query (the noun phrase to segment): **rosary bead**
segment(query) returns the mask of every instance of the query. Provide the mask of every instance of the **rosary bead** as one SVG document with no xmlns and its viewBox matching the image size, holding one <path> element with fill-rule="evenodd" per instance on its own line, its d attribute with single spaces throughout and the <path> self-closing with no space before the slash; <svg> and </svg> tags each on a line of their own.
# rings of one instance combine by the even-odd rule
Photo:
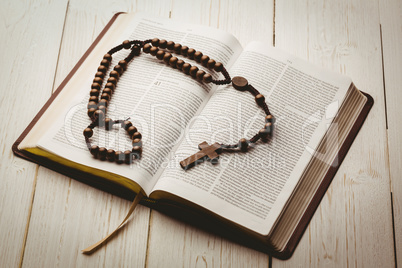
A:
<svg viewBox="0 0 402 268">
<path fill-rule="evenodd" d="M 100 100 L 98 104 L 98 107 L 104 106 L 107 107 L 108 105 L 108 100 L 107 100 L 103 98 L 103 99 Z"/>
<path fill-rule="evenodd" d="M 199 69 L 198 67 L 194 66 L 191 67 L 189 72 L 192 77 L 195 78 L 196 78 L 196 75 Z"/>
<path fill-rule="evenodd" d="M 105 114 L 107 109 L 106 106 L 102 105 L 98 105 L 97 111 L 95 111 L 95 113 L 93 114 L 100 116 L 100 121 L 104 121 L 104 114 Z M 104 113 L 103 114 L 103 118 L 102 115 L 100 115 L 100 112 Z M 96 112 L 98 111 L 99 111 L 98 113 Z"/>
<path fill-rule="evenodd" d="M 96 145 L 92 145 L 90 149 L 90 153 L 96 158 L 98 157 L 99 147 Z"/>
<path fill-rule="evenodd" d="M 201 64 L 205 67 L 207 67 L 208 61 L 210 60 L 209 56 L 203 55 L 201 58 Z"/>
<path fill-rule="evenodd" d="M 103 161 L 106 160 L 107 149 L 104 147 L 100 147 L 98 153 L 98 158 Z"/>
<path fill-rule="evenodd" d="M 110 95 L 111 96 L 113 92 L 111 88 L 105 88 L 103 91 L 103 93 L 106 93 Z"/>
<path fill-rule="evenodd" d="M 91 89 L 90 94 L 90 96 L 94 96 L 98 97 L 100 92 L 99 90 L 95 89 Z"/>
<path fill-rule="evenodd" d="M 105 59 L 103 59 L 100 64 L 101 65 L 105 66 L 107 69 L 109 67 L 110 63 L 111 62 Z"/>
<path fill-rule="evenodd" d="M 185 62 L 183 60 L 179 59 L 176 63 L 176 67 L 178 70 L 182 70 L 182 68 Z"/>
<path fill-rule="evenodd" d="M 172 41 L 168 41 L 167 44 L 167 49 L 169 50 L 173 50 L 174 48 L 175 43 Z"/>
<path fill-rule="evenodd" d="M 187 56 L 187 51 L 188 53 L 189 47 L 187 46 L 182 46 L 181 49 L 181 53 L 179 53 L 185 56 Z"/>
<path fill-rule="evenodd" d="M 141 49 L 141 47 L 137 45 L 133 45 L 135 46 L 131 49 L 134 51 L 134 55 L 136 56 L 140 55 Z"/>
<path fill-rule="evenodd" d="M 161 39 L 159 42 L 159 47 L 163 49 L 165 49 L 167 46 L 167 41 L 165 39 Z"/>
<path fill-rule="evenodd" d="M 110 63 L 112 60 L 112 56 L 108 53 L 104 55 L 103 59 L 105 59 L 109 61 Z"/>
<path fill-rule="evenodd" d="M 123 72 L 123 68 L 119 65 L 116 65 L 114 68 L 114 70 L 118 72 L 120 76 Z"/>
<path fill-rule="evenodd" d="M 127 131 L 129 127 L 133 126 L 132 125 L 132 123 L 130 121 L 126 120 L 121 123 L 121 127 Z"/>
<path fill-rule="evenodd" d="M 249 147 L 248 141 L 244 138 L 243 138 L 239 140 L 239 145 L 240 149 L 242 152 L 246 152 L 248 149 L 248 145 Z"/>
<path fill-rule="evenodd" d="M 265 101 L 265 97 L 261 94 L 259 94 L 255 96 L 255 100 L 258 105 L 261 106 L 263 105 Z"/>
<path fill-rule="evenodd" d="M 215 67 L 216 61 L 212 59 L 209 59 L 207 63 L 207 68 L 212 69 Z"/>
<path fill-rule="evenodd" d="M 248 82 L 246 78 L 239 76 L 237 76 L 232 78 L 232 84 L 235 89 L 242 91 L 246 90 L 248 87 Z"/>
<path fill-rule="evenodd" d="M 270 123 L 266 123 L 264 126 L 264 128 L 268 133 L 270 135 L 272 134 L 274 126 L 273 125 L 273 124 L 269 122 Z"/>
<path fill-rule="evenodd" d="M 115 87 L 117 83 L 117 79 L 113 77 L 109 77 L 107 81 L 109 83 L 115 84 L 114 85 Z"/>
<path fill-rule="evenodd" d="M 131 47 L 131 45 L 129 40 L 124 40 L 122 43 L 124 49 L 130 49 Z"/>
<path fill-rule="evenodd" d="M 135 139 L 132 141 L 132 145 L 133 147 L 137 146 L 141 147 L 142 146 L 142 142 L 141 139 Z"/>
<path fill-rule="evenodd" d="M 87 106 L 87 109 L 93 108 L 97 108 L 97 103 L 93 101 L 90 101 Z"/>
<path fill-rule="evenodd" d="M 221 72 L 223 68 L 223 64 L 219 62 L 217 62 L 214 67 L 214 70 L 217 72 Z"/>
<path fill-rule="evenodd" d="M 196 73 L 196 79 L 200 81 L 202 81 L 205 74 L 205 71 L 201 70 L 198 70 Z"/>
<path fill-rule="evenodd" d="M 206 73 L 203 77 L 203 82 L 208 83 L 210 83 L 212 80 L 212 75 L 208 73 Z"/>
<path fill-rule="evenodd" d="M 124 153 L 120 151 L 116 151 L 115 154 L 115 159 L 116 163 L 120 164 L 123 163 L 123 162 L 125 158 L 125 157 Z"/>
<path fill-rule="evenodd" d="M 191 59 L 194 59 L 194 55 L 196 51 L 192 48 L 189 48 L 187 52 L 187 57 Z"/>
<path fill-rule="evenodd" d="M 105 73 L 106 73 L 107 69 L 105 66 L 101 65 L 100 65 L 97 70 L 100 72 Z"/>
<path fill-rule="evenodd" d="M 95 89 L 100 90 L 101 86 L 100 84 L 96 83 L 92 83 L 91 88 L 91 89 Z"/>
<path fill-rule="evenodd" d="M 102 93 L 101 98 L 102 99 L 104 99 L 108 101 L 110 100 L 110 95 L 106 93 Z"/>
<path fill-rule="evenodd" d="M 177 43 L 175 44 L 173 49 L 175 53 L 180 54 L 181 54 L 181 51 L 182 45 Z"/>
<path fill-rule="evenodd" d="M 172 56 L 172 54 L 167 52 L 167 54 L 166 52 L 163 58 L 163 60 L 167 65 L 169 63 L 170 59 Z"/>
<path fill-rule="evenodd" d="M 159 48 L 154 46 L 152 48 L 151 46 L 150 53 L 152 56 L 156 56 L 156 55 L 159 50 Z"/>
<path fill-rule="evenodd" d="M 110 72 L 109 76 L 112 77 L 116 78 L 118 80 L 120 75 L 119 74 L 117 71 L 114 70 Z"/>
<path fill-rule="evenodd" d="M 113 92 L 115 88 L 115 84 L 111 82 L 108 82 L 107 84 L 106 82 L 105 89 L 108 88 L 110 88 Z"/>
<path fill-rule="evenodd" d="M 87 127 L 88 128 L 85 128 L 83 133 L 86 138 L 89 138 L 93 136 L 93 130 L 91 128 Z"/>
<path fill-rule="evenodd" d="M 98 119 L 100 121 L 104 121 L 105 114 L 103 110 L 100 109 L 100 107 L 97 108 L 99 109 L 94 112 L 94 117 Z M 105 106 L 101 106 L 101 107 L 105 107 L 106 108 Z"/>
<path fill-rule="evenodd" d="M 138 159 L 139 159 L 142 152 L 142 147 L 140 146 L 133 146 L 132 151 L 132 152 L 137 160 Z"/>
<path fill-rule="evenodd" d="M 268 136 L 268 133 L 265 128 L 261 129 L 260 129 L 258 133 L 258 134 L 263 141 L 265 142 Z"/>
<path fill-rule="evenodd" d="M 156 58 L 160 60 L 163 60 L 164 54 L 165 56 L 165 51 L 161 50 L 159 50 L 156 55 Z"/>
<path fill-rule="evenodd" d="M 198 62 L 202 61 L 201 60 L 202 55 L 203 57 L 203 53 L 199 51 L 196 51 L 194 54 L 194 59 Z"/>
<path fill-rule="evenodd" d="M 156 47 L 160 46 L 159 45 L 160 40 L 158 38 L 154 38 L 154 40 L 153 38 L 151 42 L 152 46 Z"/>
<path fill-rule="evenodd" d="M 115 151 L 113 149 L 109 149 L 108 151 L 107 149 L 106 158 L 107 160 L 111 162 L 113 162 L 115 159 Z"/>
<path fill-rule="evenodd" d="M 191 64 L 187 63 L 184 63 L 182 67 L 182 71 L 186 74 L 189 74 L 189 72 L 191 68 Z"/>
<path fill-rule="evenodd" d="M 134 140 L 135 139 L 141 139 L 142 137 L 141 133 L 139 132 L 135 132 L 131 138 Z"/>
<path fill-rule="evenodd" d="M 267 115 L 265 118 L 265 120 L 268 124 L 268 122 L 273 123 L 275 123 L 276 119 L 270 114 L 271 115 Z"/>
<path fill-rule="evenodd" d="M 102 79 L 102 81 L 105 75 L 104 73 L 100 72 L 96 72 L 95 77 L 98 77 Z"/>
<path fill-rule="evenodd" d="M 96 110 L 96 108 L 91 108 L 89 109 L 88 109 L 87 113 L 90 118 L 92 118 L 94 114 L 94 113 Z"/>
<path fill-rule="evenodd" d="M 132 161 L 132 155 L 130 150 L 126 150 L 124 153 L 125 157 L 125 162 L 126 164 L 130 164 Z"/>
<path fill-rule="evenodd" d="M 133 135 L 133 134 L 137 132 L 137 128 L 135 126 L 131 125 L 131 126 L 127 128 L 128 135 L 129 135 L 131 139 Z"/>
<path fill-rule="evenodd" d="M 98 103 L 98 101 L 99 101 L 97 96 L 90 96 L 89 101 L 89 102 L 94 101 L 92 102 Z"/>
<path fill-rule="evenodd" d="M 103 79 L 99 77 L 95 77 L 93 81 L 93 83 L 97 83 L 101 85 L 103 83 Z"/>
<path fill-rule="evenodd" d="M 123 68 L 124 72 L 127 68 L 127 61 L 125 60 L 121 60 L 118 62 L 118 66 L 119 65 Z"/>
<path fill-rule="evenodd" d="M 170 66 L 173 66 L 171 67 L 176 68 L 176 66 L 178 59 L 177 57 L 171 57 L 169 61 Z"/>
<path fill-rule="evenodd" d="M 147 45 L 146 43 L 143 47 L 143 52 L 148 53 L 149 53 L 152 46 L 151 45 L 147 43 Z"/>
<path fill-rule="evenodd" d="M 112 119 L 110 118 L 105 118 L 104 122 L 105 124 L 105 128 L 106 130 L 110 130 L 113 126 L 113 124 L 114 124 Z"/>
</svg>

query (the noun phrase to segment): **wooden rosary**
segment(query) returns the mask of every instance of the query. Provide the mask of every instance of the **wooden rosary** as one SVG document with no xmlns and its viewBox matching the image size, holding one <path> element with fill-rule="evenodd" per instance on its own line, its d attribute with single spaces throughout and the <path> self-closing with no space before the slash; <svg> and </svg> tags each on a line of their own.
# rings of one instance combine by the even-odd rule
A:
<svg viewBox="0 0 402 268">
<path fill-rule="evenodd" d="M 130 41 L 126 40 L 121 44 L 111 49 L 103 58 L 98 68 L 91 86 L 90 96 L 87 108 L 87 113 L 92 122 L 83 132 L 87 146 L 91 154 L 96 158 L 102 160 L 106 160 L 120 164 L 124 163 L 129 164 L 135 159 L 140 159 L 142 152 L 142 135 L 130 121 L 126 120 L 112 120 L 106 116 L 108 105 L 115 90 L 119 79 L 127 67 L 134 57 L 140 55 L 141 50 L 154 56 L 158 59 L 192 77 L 201 82 L 219 85 L 232 84 L 234 88 L 240 91 L 249 91 L 255 98 L 257 105 L 263 109 L 266 115 L 265 120 L 264 127 L 250 139 L 241 138 L 237 144 L 224 144 L 216 143 L 209 145 L 205 141 L 198 145 L 200 151 L 180 162 L 181 167 L 186 170 L 206 160 L 214 164 L 218 163 L 219 155 L 225 150 L 239 150 L 245 153 L 250 146 L 254 144 L 260 139 L 265 142 L 269 140 L 272 135 L 274 127 L 275 119 L 271 114 L 265 101 L 265 97 L 249 83 L 245 78 L 238 76 L 232 79 L 223 64 L 212 59 L 200 52 L 186 46 L 171 41 L 161 40 L 155 38 L 143 41 L 137 40 Z M 132 149 L 123 152 L 92 145 L 90 139 L 93 135 L 93 129 L 98 126 L 103 127 L 107 130 L 112 129 L 114 125 L 120 125 L 121 128 L 125 129 L 132 140 Z M 102 84 L 112 60 L 112 55 L 124 48 L 132 50 L 128 56 L 117 64 L 109 74 L 109 77 L 102 91 Z M 212 75 L 172 55 L 170 52 L 188 57 L 190 59 L 194 60 L 210 70 L 223 74 L 224 79 L 220 80 L 213 79 Z"/>
</svg>

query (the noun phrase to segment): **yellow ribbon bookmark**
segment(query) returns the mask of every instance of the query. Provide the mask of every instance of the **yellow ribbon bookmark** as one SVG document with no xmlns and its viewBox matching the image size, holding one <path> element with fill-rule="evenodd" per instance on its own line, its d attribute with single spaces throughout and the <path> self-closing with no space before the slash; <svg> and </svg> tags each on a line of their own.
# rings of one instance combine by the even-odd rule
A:
<svg viewBox="0 0 402 268">
<path fill-rule="evenodd" d="M 114 231 L 98 242 L 87 248 L 83 250 L 82 251 L 83 254 L 85 254 L 89 255 L 96 251 L 99 248 L 113 237 L 117 232 L 126 222 L 129 218 L 133 212 L 135 208 L 141 199 L 142 199 L 143 195 L 140 191 L 136 196 L 132 203 L 128 213 L 125 218 L 122 222 Z"/>
</svg>

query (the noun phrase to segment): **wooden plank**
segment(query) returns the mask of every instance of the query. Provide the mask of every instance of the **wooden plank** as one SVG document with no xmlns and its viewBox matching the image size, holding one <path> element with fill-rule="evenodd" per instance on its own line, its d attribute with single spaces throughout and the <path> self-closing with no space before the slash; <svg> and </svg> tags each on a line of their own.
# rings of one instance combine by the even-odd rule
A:
<svg viewBox="0 0 402 268">
<path fill-rule="evenodd" d="M 402 169 L 402 134 L 400 115 L 400 105 L 402 102 L 402 92 L 400 88 L 402 84 L 402 52 L 400 48 L 402 41 L 402 1 L 394 0 L 392 1 L 379 1 L 380 7 L 380 20 L 382 28 L 383 59 L 384 77 L 384 82 L 386 97 L 386 107 L 388 126 L 388 138 L 389 158 L 391 185 L 393 196 L 394 227 L 395 235 L 395 240 L 397 263 L 402 266 L 402 183 L 401 179 Z"/>
<path fill-rule="evenodd" d="M 273 267 L 315 266 L 347 267 L 351 266 L 368 267 L 393 267 L 394 261 L 390 196 L 389 171 L 387 163 L 387 140 L 386 135 L 381 60 L 381 45 L 377 2 L 355 0 L 351 1 L 327 1 L 323 2 L 295 1 L 276 1 L 275 35 L 276 46 L 317 64 L 351 76 L 358 88 L 372 95 L 375 103 L 366 121 L 322 201 L 292 258 L 286 262 L 273 259 Z"/>
<path fill-rule="evenodd" d="M 170 218 L 156 211 L 152 211 L 149 242 L 147 266 L 152 267 L 176 267 L 180 266 L 187 267 L 226 267 L 230 266 L 237 267 L 269 267 L 269 257 L 265 254 L 255 251 L 233 243 L 219 237 L 199 230 L 193 227 Z M 230 32 L 233 30 L 243 44 L 247 44 L 251 40 L 261 40 L 272 44 L 272 23 L 273 5 L 271 1 L 262 2 L 257 5 L 249 5 L 243 1 L 223 1 L 219 2 L 213 1 L 182 1 L 174 0 L 170 18 L 190 23 L 196 23 L 220 28 Z M 251 30 L 242 25 L 255 21 L 263 21 L 267 23 L 263 28 Z M 254 16 L 244 15 L 240 16 L 248 19 L 252 17 L 251 21 L 245 22 L 237 19 L 243 12 Z"/>
<path fill-rule="evenodd" d="M 120 266 L 129 264 L 135 267 L 144 266 L 145 262 L 148 234 L 149 209 L 140 205 L 136 210 L 134 217 L 130 220 L 126 227 L 121 230 L 116 238 L 109 241 L 107 245 L 90 257 L 81 254 L 80 250 L 99 240 L 118 226 L 128 211 L 130 202 L 111 195 L 41 167 L 38 172 L 38 180 L 25 253 L 24 266 L 47 267 L 65 266 L 72 267 L 99 266 Z M 116 11 L 145 11 L 158 13 L 155 9 L 155 1 L 143 1 L 139 5 L 129 2 L 111 3 L 107 1 L 88 1 L 84 3 L 80 1 L 70 1 L 57 71 L 55 85 L 61 82 L 113 15 Z M 168 9 L 164 9 L 164 14 L 168 15 Z"/>
<path fill-rule="evenodd" d="M 3 83 L 1 91 L 0 108 L 1 106 L 0 119 L 2 126 L 0 133 L 0 231 L 0 267 L 17 267 L 22 259 L 26 233 L 29 220 L 31 207 L 36 181 L 37 165 L 15 157 L 11 150 L 12 145 L 47 99 L 50 96 L 63 27 L 67 1 L 51 1 L 45 3 L 26 1 L 7 1 L 1 4 L 0 15 L 2 19 L 0 25 L 2 56 L 0 71 L 0 78 Z M 37 20 L 38 16 L 47 20 Z"/>
</svg>

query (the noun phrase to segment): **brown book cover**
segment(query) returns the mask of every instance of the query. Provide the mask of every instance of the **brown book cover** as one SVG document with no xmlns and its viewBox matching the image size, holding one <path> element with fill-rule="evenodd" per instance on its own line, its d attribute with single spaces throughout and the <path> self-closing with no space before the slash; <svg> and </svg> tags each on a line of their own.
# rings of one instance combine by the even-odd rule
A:
<svg viewBox="0 0 402 268">
<path fill-rule="evenodd" d="M 206 211 L 195 211 L 169 200 L 157 201 L 146 198 L 141 199 L 142 204 L 152 208 L 208 231 L 224 237 L 230 240 L 268 254 L 280 259 L 286 259 L 290 258 L 294 251 L 326 191 L 353 142 L 365 120 L 374 102 L 373 98 L 369 94 L 362 92 L 368 99 L 362 111 L 340 149 L 335 163 L 331 166 L 298 225 L 284 251 L 280 252 L 274 250 L 268 245 L 239 231 L 236 226 L 231 227 L 216 218 L 208 216 Z M 120 12 L 115 14 L 81 58 L 27 127 L 18 138 L 12 146 L 13 153 L 18 156 L 43 166 L 96 188 L 131 201 L 135 198 L 135 193 L 129 189 L 98 176 L 68 167 L 43 157 L 32 154 L 26 151 L 19 150 L 18 146 L 45 112 L 67 83 L 113 24 L 118 16 L 124 12 Z"/>
</svg>

